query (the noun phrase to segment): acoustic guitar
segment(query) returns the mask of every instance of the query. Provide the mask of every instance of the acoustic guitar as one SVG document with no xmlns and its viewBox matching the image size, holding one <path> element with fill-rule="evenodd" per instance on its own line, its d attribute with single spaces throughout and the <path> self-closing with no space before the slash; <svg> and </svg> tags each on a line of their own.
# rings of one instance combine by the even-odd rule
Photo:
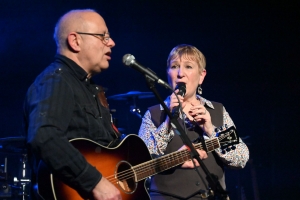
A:
<svg viewBox="0 0 300 200">
<path fill-rule="evenodd" d="M 122 199 L 127 200 L 144 199 L 142 200 L 150 199 L 149 195 L 147 192 L 145 182 L 142 184 L 137 183 L 149 177 L 179 165 L 192 158 L 191 157 L 190 152 L 186 149 L 174 152 L 155 159 L 152 159 L 148 149 L 142 139 L 135 135 L 127 135 L 115 148 L 107 148 L 91 140 L 83 138 L 78 138 L 70 140 L 70 143 L 79 150 L 89 163 L 97 168 L 101 172 L 103 176 L 116 186 L 121 191 Z M 38 192 L 44 199 L 71 200 L 76 200 L 89 199 L 91 198 L 83 197 L 74 189 L 65 184 L 50 172 L 45 165 L 40 164 L 38 176 L 41 180 L 38 179 Z M 238 136 L 234 127 L 232 127 L 218 134 L 218 137 L 206 140 L 205 139 L 205 144 L 200 143 L 194 144 L 195 148 L 204 150 L 210 152 L 218 148 L 227 148 L 239 142 Z"/>
</svg>

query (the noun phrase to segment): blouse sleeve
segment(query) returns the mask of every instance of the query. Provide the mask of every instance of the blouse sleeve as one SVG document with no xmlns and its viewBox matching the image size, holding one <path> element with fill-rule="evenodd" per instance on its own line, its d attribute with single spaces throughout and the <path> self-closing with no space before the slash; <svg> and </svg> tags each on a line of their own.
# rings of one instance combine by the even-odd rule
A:
<svg viewBox="0 0 300 200">
<path fill-rule="evenodd" d="M 243 142 L 241 138 L 239 138 L 239 144 L 234 145 L 236 148 L 233 150 L 223 152 L 220 148 L 215 150 L 215 151 L 219 156 L 225 165 L 226 165 L 231 168 L 244 168 L 246 164 L 249 159 L 249 150 L 245 143 Z M 223 125 L 220 130 L 225 130 L 231 126 L 235 126 L 231 118 L 225 108 L 223 106 Z M 218 132 L 214 132 L 212 137 L 217 137 Z"/>
<path fill-rule="evenodd" d="M 171 130 L 169 130 L 169 121 L 167 116 L 166 120 L 158 127 L 155 126 L 151 119 L 151 114 L 149 110 L 148 110 L 143 117 L 141 127 L 140 125 L 139 135 L 145 143 L 149 150 L 151 154 L 158 155 L 156 156 L 164 155 L 164 151 L 166 150 L 167 145 L 173 137 L 175 133 Z"/>
</svg>

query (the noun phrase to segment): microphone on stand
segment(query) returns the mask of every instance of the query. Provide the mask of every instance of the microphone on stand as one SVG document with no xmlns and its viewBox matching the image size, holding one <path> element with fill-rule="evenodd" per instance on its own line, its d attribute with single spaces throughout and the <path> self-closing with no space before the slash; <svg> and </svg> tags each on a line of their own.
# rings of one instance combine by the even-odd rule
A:
<svg viewBox="0 0 300 200">
<path fill-rule="evenodd" d="M 178 82 L 175 88 L 176 91 L 178 89 L 179 90 L 177 94 L 178 95 L 182 96 L 183 97 L 185 96 L 186 90 L 186 84 L 181 82 Z M 172 109 L 172 116 L 177 119 L 179 116 L 180 105 L 176 106 Z"/>
<path fill-rule="evenodd" d="M 136 70 L 143 74 L 147 75 L 151 78 L 156 82 L 161 85 L 167 88 L 168 89 L 172 90 L 172 88 L 165 82 L 158 77 L 156 75 L 151 69 L 148 69 L 144 67 L 136 61 L 134 56 L 130 54 L 125 54 L 123 57 L 123 64 Z"/>
</svg>

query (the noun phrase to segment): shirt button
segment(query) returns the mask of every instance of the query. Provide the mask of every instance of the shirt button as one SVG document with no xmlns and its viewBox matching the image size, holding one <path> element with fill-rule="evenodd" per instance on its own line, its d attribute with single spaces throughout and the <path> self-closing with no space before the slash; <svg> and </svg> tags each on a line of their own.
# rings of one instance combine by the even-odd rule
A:
<svg viewBox="0 0 300 200">
<path fill-rule="evenodd" d="M 55 70 L 55 73 L 59 74 L 62 73 L 62 69 L 60 68 L 59 68 Z"/>
<path fill-rule="evenodd" d="M 201 185 L 200 184 L 200 182 L 198 181 L 194 184 L 197 186 Z"/>
<path fill-rule="evenodd" d="M 100 88 L 96 87 L 97 90 Z"/>
</svg>

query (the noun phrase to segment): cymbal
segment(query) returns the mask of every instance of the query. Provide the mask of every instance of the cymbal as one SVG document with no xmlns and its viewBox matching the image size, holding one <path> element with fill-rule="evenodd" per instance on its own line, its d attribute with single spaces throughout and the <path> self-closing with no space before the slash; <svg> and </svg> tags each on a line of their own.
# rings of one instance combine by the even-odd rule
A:
<svg viewBox="0 0 300 200">
<path fill-rule="evenodd" d="M 7 137 L 5 138 L 0 138 L 0 152 L 9 153 L 25 153 L 26 151 L 26 145 L 25 147 L 26 142 L 26 138 L 24 137 Z"/>
<path fill-rule="evenodd" d="M 149 98 L 155 97 L 153 96 L 155 95 L 151 92 L 147 92 L 133 91 L 129 91 L 129 92 L 124 94 L 120 94 L 108 97 L 108 99 L 117 100 L 126 100 L 131 97 L 136 97 L 140 99 Z"/>
</svg>

